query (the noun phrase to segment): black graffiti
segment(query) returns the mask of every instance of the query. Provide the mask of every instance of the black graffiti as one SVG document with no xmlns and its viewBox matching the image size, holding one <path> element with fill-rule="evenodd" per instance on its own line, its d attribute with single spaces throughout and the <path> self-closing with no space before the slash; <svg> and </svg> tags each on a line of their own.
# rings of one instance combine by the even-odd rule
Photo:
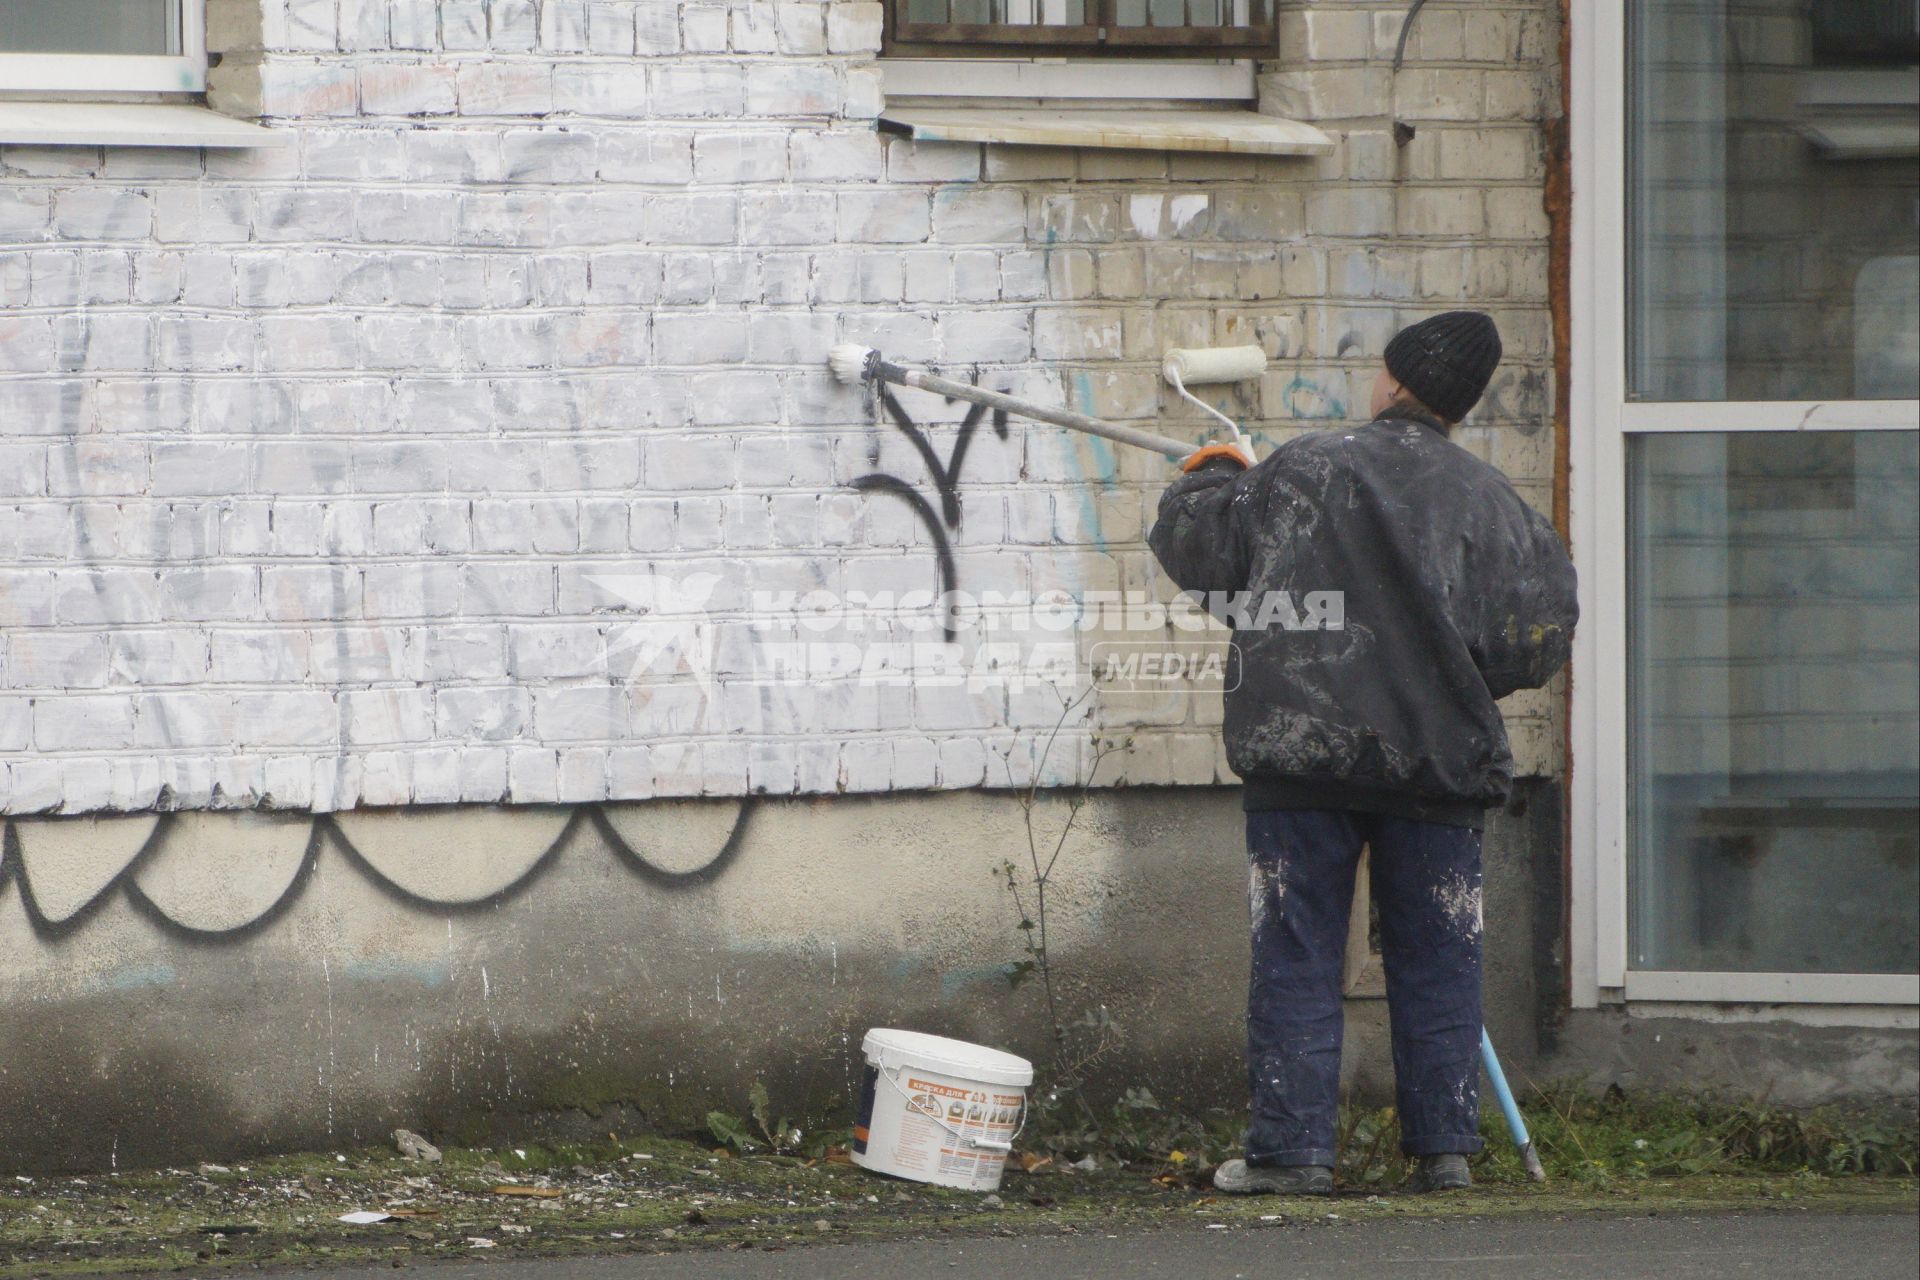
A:
<svg viewBox="0 0 1920 1280">
<path fill-rule="evenodd" d="M 119 893 L 133 910 L 164 933 L 183 940 L 232 944 L 255 936 L 283 916 L 302 896 L 328 846 L 391 900 L 427 913 L 457 915 L 490 910 L 520 897 L 550 868 L 586 827 L 591 827 L 624 866 L 647 884 L 670 890 L 691 888 L 715 881 L 738 859 L 757 801 L 741 799 L 735 820 L 723 844 L 704 865 L 684 871 L 671 871 L 654 863 L 624 840 L 599 805 L 577 807 L 561 831 L 513 882 L 484 896 L 456 902 L 425 898 L 400 887 L 380 872 L 328 815 L 314 815 L 302 861 L 278 898 L 258 916 L 226 930 L 207 930 L 184 924 L 170 917 L 140 889 L 135 875 L 140 868 L 166 848 L 176 825 L 172 814 L 162 814 L 144 844 L 94 896 L 67 917 L 49 919 L 36 901 L 24 865 L 15 824 L 7 823 L 0 863 L 0 895 L 11 881 L 16 888 L 29 924 L 38 937 L 49 941 L 67 936 L 89 920 Z"/>
<path fill-rule="evenodd" d="M 1546 372 L 1540 369 L 1505 370 L 1491 381 L 1477 409 L 1476 422 L 1509 425 L 1523 436 L 1534 436 L 1548 425 L 1547 401 L 1549 391 Z"/>
<path fill-rule="evenodd" d="M 945 598 L 956 589 L 956 565 L 949 536 L 960 529 L 962 518 L 959 484 L 965 460 L 981 421 L 988 413 L 986 406 L 972 405 L 958 426 L 957 436 L 947 458 L 942 460 L 922 427 L 913 420 L 887 386 L 880 389 L 880 402 L 890 422 L 911 442 L 930 474 L 939 502 L 938 512 L 928 497 L 907 481 L 888 473 L 874 472 L 854 479 L 851 487 L 862 493 L 886 493 L 899 499 L 913 509 L 934 545 L 937 564 L 939 595 Z M 992 429 L 1004 441 L 1008 434 L 1008 415 L 1004 409 L 991 411 Z M 949 614 L 943 625 L 944 638 L 951 643 L 957 631 Z"/>
</svg>

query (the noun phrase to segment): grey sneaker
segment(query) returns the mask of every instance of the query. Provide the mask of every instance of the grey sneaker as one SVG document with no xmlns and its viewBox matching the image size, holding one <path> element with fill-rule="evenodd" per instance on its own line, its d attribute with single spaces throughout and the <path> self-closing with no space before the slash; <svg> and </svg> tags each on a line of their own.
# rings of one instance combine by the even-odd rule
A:
<svg viewBox="0 0 1920 1280">
<path fill-rule="evenodd" d="M 1250 1166 L 1243 1158 L 1224 1161 L 1213 1173 L 1213 1185 L 1219 1191 L 1230 1194 L 1331 1195 L 1333 1191 L 1333 1170 L 1323 1166 Z"/>
<path fill-rule="evenodd" d="M 1420 1157 L 1417 1169 L 1409 1184 L 1410 1189 L 1419 1192 L 1434 1192 L 1466 1189 L 1473 1186 L 1466 1155 L 1458 1153 L 1446 1153 Z"/>
</svg>

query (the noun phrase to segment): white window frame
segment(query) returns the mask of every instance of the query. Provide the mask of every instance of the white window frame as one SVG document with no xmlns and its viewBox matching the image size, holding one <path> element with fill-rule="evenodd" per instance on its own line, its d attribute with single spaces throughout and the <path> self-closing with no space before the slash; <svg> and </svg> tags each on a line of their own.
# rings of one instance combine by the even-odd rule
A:
<svg viewBox="0 0 1920 1280">
<path fill-rule="evenodd" d="M 1920 1005 L 1920 975 L 1633 971 L 1628 962 L 1627 582 L 1626 447 L 1628 435 L 1664 432 L 1920 429 L 1920 400 L 1860 401 L 1653 403 L 1628 401 L 1626 361 L 1626 7 L 1613 0 L 1574 0 L 1572 8 L 1572 157 L 1574 198 L 1570 293 L 1573 326 L 1571 535 L 1581 579 L 1582 619 L 1574 644 L 1571 730 L 1570 995 L 1576 1008 L 1631 1001 L 1889 1005 Z"/>
<path fill-rule="evenodd" d="M 205 0 L 179 0 L 182 52 L 178 55 L 75 55 L 39 53 L 0 53 L 0 90 L 45 95 L 74 95 L 131 92 L 205 92 L 207 63 Z"/>
</svg>

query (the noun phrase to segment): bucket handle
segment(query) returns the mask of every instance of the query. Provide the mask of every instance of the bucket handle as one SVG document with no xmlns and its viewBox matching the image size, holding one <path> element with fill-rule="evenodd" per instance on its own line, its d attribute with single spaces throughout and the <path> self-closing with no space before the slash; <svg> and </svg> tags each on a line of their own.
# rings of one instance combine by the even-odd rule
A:
<svg viewBox="0 0 1920 1280">
<path fill-rule="evenodd" d="M 1012 1137 L 1005 1141 L 986 1139 L 966 1134 L 950 1125 L 943 1117 L 932 1115 L 914 1106 L 911 1098 L 900 1084 L 893 1073 L 882 1066 L 876 1071 L 907 1103 L 909 1109 L 932 1120 L 951 1135 L 956 1141 L 963 1142 L 976 1149 L 1010 1154 L 1014 1143 L 1023 1132 L 1029 1116 L 1030 1105 L 1023 1094 L 1020 1123 Z"/>
</svg>

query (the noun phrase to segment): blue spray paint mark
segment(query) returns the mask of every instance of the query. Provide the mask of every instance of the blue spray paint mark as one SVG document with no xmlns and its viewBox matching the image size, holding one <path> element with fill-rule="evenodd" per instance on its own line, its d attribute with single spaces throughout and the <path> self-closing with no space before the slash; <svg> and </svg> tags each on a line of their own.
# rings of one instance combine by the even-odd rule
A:
<svg viewBox="0 0 1920 1280">
<path fill-rule="evenodd" d="M 373 981 L 406 980 L 431 988 L 447 985 L 451 977 L 449 961 L 442 959 L 410 961 L 384 959 L 352 961 L 343 968 L 343 976 L 354 980 Z"/>
<path fill-rule="evenodd" d="M 962 994 L 965 990 L 983 983 L 1006 984 L 1008 972 L 1006 966 L 989 966 L 943 971 L 939 979 L 942 1001 L 952 1001 Z"/>
<path fill-rule="evenodd" d="M 932 194 L 933 204 L 936 209 L 951 204 L 969 194 L 972 186 L 977 185 L 977 181 L 972 179 L 957 179 L 943 181 L 942 185 L 935 187 Z"/>
<path fill-rule="evenodd" d="M 1085 435 L 1078 438 L 1084 440 L 1093 460 L 1095 471 L 1094 479 L 1104 489 L 1111 490 L 1118 481 L 1118 463 L 1110 442 L 1099 436 Z M 1092 532 L 1096 544 L 1103 550 L 1109 549 L 1109 541 L 1104 532 L 1098 498 L 1090 485 L 1074 486 L 1082 506 L 1083 525 Z M 1094 408 L 1094 391 L 1090 374 L 1083 371 L 1075 375 L 1075 389 L 1081 411 L 1092 415 Z M 1074 445 L 1070 439 L 1065 446 L 1071 451 Z"/>
<path fill-rule="evenodd" d="M 1304 376 L 1297 376 L 1287 384 L 1282 395 L 1282 403 L 1288 415 L 1295 418 L 1319 420 L 1346 418 L 1346 407 L 1342 400 L 1316 382 Z"/>
<path fill-rule="evenodd" d="M 904 982 L 913 978 L 924 966 L 924 962 L 921 958 L 913 956 L 903 956 L 895 961 L 891 968 L 890 977 L 897 982 Z"/>
<path fill-rule="evenodd" d="M 116 970 L 107 977 L 106 984 L 110 989 L 126 991 L 155 987 L 176 985 L 178 978 L 177 971 L 170 965 L 161 963 L 128 966 Z"/>
</svg>

